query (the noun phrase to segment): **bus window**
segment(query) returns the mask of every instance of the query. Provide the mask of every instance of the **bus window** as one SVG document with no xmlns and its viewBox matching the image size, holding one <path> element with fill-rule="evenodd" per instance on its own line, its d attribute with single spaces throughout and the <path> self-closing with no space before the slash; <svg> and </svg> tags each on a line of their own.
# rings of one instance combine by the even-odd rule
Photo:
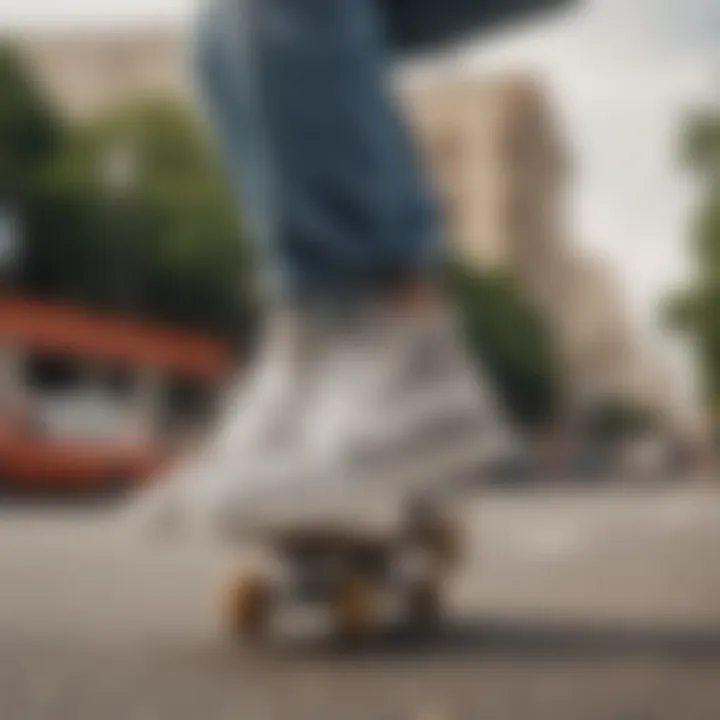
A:
<svg viewBox="0 0 720 720">
<path fill-rule="evenodd" d="M 82 383 L 83 375 L 83 366 L 75 359 L 58 356 L 39 354 L 30 354 L 25 364 L 25 371 L 26 386 L 31 390 L 36 390 L 42 392 L 62 392 L 71 390 L 77 387 Z"/>
</svg>

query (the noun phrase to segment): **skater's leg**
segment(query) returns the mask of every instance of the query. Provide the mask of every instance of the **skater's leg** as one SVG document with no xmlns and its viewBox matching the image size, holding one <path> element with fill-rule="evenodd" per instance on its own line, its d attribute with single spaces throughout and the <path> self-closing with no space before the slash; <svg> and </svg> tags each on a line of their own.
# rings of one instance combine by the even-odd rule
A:
<svg viewBox="0 0 720 720">
<path fill-rule="evenodd" d="M 193 45 L 194 72 L 201 109 L 209 122 L 221 161 L 227 170 L 234 188 L 239 217 L 259 257 L 256 266 L 265 273 L 280 226 L 277 206 L 278 188 L 262 101 L 253 14 L 253 0 L 205 0 L 197 19 Z"/>
<path fill-rule="evenodd" d="M 384 27 L 373 3 L 362 0 L 211 0 L 199 32 L 198 56 L 204 96 L 219 137 L 222 153 L 231 167 L 242 206 L 250 211 L 253 235 L 273 291 L 285 298 L 328 304 L 374 292 L 379 287 L 434 276 L 440 259 L 439 233 L 434 204 L 422 178 L 411 142 L 389 90 L 389 61 L 384 42 Z"/>
</svg>

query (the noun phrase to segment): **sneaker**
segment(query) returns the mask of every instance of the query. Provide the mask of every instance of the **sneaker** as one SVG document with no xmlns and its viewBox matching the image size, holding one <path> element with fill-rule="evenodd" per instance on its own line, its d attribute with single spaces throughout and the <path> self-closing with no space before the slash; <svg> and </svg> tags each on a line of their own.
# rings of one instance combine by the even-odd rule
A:
<svg viewBox="0 0 720 720">
<path fill-rule="evenodd" d="M 411 311 L 389 307 L 371 309 L 337 333 L 335 340 L 324 354 L 319 373 L 321 385 L 307 442 L 318 466 L 318 476 L 337 488 L 348 506 L 358 508 L 369 505 L 388 507 L 387 499 L 394 498 L 404 504 L 411 498 L 444 493 L 456 484 L 479 474 L 510 450 L 510 430 L 487 380 L 469 357 L 453 314 L 444 307 L 434 307 Z M 387 500 L 378 503 L 378 494 Z"/>
</svg>

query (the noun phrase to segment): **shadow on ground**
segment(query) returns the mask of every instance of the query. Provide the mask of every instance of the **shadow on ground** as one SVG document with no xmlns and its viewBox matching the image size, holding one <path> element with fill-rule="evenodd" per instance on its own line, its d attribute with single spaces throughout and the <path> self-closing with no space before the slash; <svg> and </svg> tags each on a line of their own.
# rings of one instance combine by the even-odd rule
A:
<svg viewBox="0 0 720 720">
<path fill-rule="evenodd" d="M 425 634 L 397 629 L 380 638 L 353 646 L 326 639 L 297 639 L 289 641 L 278 639 L 267 646 L 262 654 L 276 659 L 300 657 L 304 660 L 363 661 L 373 662 L 396 659 L 408 659 L 432 662 L 456 659 L 491 660 L 559 660 L 584 661 L 613 660 L 636 657 L 647 658 L 653 657 L 681 661 L 700 661 L 720 662 L 720 628 L 710 631 L 656 628 L 638 628 L 565 622 L 520 621 L 484 619 L 459 621 L 431 634 Z"/>
</svg>

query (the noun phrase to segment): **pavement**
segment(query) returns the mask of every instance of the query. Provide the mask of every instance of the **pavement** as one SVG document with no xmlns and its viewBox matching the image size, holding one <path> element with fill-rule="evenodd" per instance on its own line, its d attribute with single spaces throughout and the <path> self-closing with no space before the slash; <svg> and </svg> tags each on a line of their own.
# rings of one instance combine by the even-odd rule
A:
<svg viewBox="0 0 720 720">
<path fill-rule="evenodd" d="M 0 720 L 224 720 L 304 719 L 471 720 L 478 718 L 517 720 L 718 720 L 720 712 L 720 488 L 680 481 L 660 487 L 614 485 L 583 490 L 566 487 L 484 492 L 463 504 L 471 554 L 454 587 L 448 624 L 435 638 L 419 639 L 392 633 L 360 650 L 341 649 L 324 632 L 281 632 L 261 649 L 242 647 L 223 634 L 216 609 L 217 586 L 234 558 L 228 549 L 202 544 L 163 544 L 130 534 L 113 507 L 38 507 L 0 506 Z"/>
</svg>

